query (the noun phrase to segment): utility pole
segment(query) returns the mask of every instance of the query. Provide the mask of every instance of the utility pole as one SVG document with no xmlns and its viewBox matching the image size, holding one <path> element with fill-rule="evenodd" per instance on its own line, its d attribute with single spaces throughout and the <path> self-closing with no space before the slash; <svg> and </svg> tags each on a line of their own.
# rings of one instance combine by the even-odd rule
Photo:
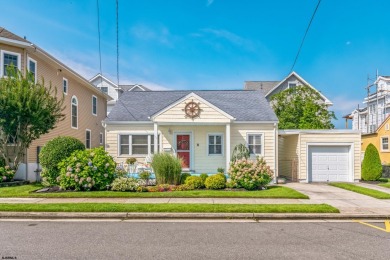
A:
<svg viewBox="0 0 390 260">
<path fill-rule="evenodd" d="M 376 127 L 374 128 L 377 128 L 379 124 L 379 120 L 378 109 L 379 109 L 378 104 L 378 94 L 379 96 L 378 85 L 377 81 L 378 79 L 378 68 L 376 71 L 376 78 L 375 82 L 376 88 Z M 375 130 L 376 132 L 376 129 Z"/>
</svg>

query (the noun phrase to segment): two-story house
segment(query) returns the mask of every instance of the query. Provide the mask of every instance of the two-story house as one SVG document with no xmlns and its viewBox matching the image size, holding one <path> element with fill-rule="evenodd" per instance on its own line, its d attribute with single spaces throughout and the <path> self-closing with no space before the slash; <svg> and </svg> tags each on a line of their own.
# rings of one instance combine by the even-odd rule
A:
<svg viewBox="0 0 390 260">
<path fill-rule="evenodd" d="M 0 77 L 4 77 L 7 65 L 11 65 L 16 66 L 22 73 L 31 72 L 35 75 L 35 80 L 40 81 L 43 77 L 47 85 L 50 81 L 53 87 L 57 87 L 59 97 L 64 96 L 65 114 L 65 119 L 57 124 L 57 127 L 33 142 L 27 150 L 25 154 L 24 162 L 19 168 L 15 178 L 24 179 L 34 181 L 39 178 L 39 162 L 38 155 L 41 148 L 47 142 L 57 136 L 71 136 L 77 138 L 83 142 L 87 148 L 91 148 L 105 145 L 105 136 L 102 122 L 105 118 L 107 113 L 107 101 L 111 99 L 110 96 L 100 90 L 79 74 L 51 55 L 33 43 L 12 33 L 4 28 L 0 27 Z"/>
<path fill-rule="evenodd" d="M 268 102 L 272 96 L 286 89 L 293 88 L 293 87 L 305 85 L 317 91 L 320 95 L 323 102 L 329 106 L 332 106 L 333 104 L 329 99 L 305 80 L 299 75 L 295 72 L 291 72 L 287 77 L 280 81 L 245 81 L 244 86 L 244 90 L 258 90 L 262 92 L 267 100 Z"/>
<path fill-rule="evenodd" d="M 352 113 L 344 117 L 344 118 L 352 120 L 352 129 L 359 130 L 364 134 L 374 133 L 378 128 L 390 114 L 390 76 L 378 76 L 375 82 L 367 87 L 367 96 L 364 100 L 365 107 L 355 109 Z"/>
<path fill-rule="evenodd" d="M 119 85 L 110 80 L 99 73 L 89 80 L 89 81 L 103 92 L 109 95 L 112 99 L 113 100 L 108 101 L 107 106 L 107 114 L 110 113 L 110 112 L 115 105 L 117 101 L 122 94 L 127 91 L 150 91 L 150 89 L 149 89 L 144 86 L 139 84 L 127 85 Z"/>
</svg>

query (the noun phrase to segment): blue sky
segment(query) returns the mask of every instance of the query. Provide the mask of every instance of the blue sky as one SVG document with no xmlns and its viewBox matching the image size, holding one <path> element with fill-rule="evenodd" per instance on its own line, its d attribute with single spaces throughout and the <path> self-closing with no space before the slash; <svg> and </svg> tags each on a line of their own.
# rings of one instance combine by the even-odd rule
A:
<svg viewBox="0 0 390 260">
<path fill-rule="evenodd" d="M 288 75 L 308 23 L 318 0 L 160 0 L 125 1 L 119 0 L 119 14 L 120 84 L 137 83 L 156 89 L 242 89 L 245 80 L 280 80 Z M 367 76 L 374 78 L 377 69 L 380 75 L 390 75 L 390 29 L 387 12 L 390 8 L 390 0 L 323 0 L 313 22 L 294 70 L 334 102 L 333 108 L 339 120 L 335 121 L 336 128 L 344 128 L 344 120 L 340 117 L 358 106 L 366 94 L 364 87 L 367 83 Z M 2 0 L 3 5 L 7 2 L 6 12 L 1 12 L 0 25 L 15 33 L 28 39 L 66 63 L 88 79 L 99 72 L 97 13 L 96 0 L 65 0 L 61 1 L 43 0 Z M 115 0 L 100 0 L 102 67 L 102 74 L 116 82 L 116 33 Z"/>
</svg>

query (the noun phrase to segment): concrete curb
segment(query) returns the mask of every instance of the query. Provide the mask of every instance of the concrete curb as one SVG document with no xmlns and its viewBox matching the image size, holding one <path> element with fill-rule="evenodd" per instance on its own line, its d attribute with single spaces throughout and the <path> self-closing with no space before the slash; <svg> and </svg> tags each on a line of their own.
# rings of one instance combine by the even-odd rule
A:
<svg viewBox="0 0 390 260">
<path fill-rule="evenodd" d="M 12 218 L 25 219 L 120 219 L 124 220 L 129 219 L 226 219 L 243 219 L 266 220 L 289 220 L 287 219 L 296 220 L 306 220 L 331 219 L 335 220 L 356 219 L 390 219 L 390 215 L 382 214 L 351 214 L 329 213 L 310 213 L 306 214 L 296 213 L 137 213 L 115 212 L 76 212 L 78 213 L 70 212 L 0 212 L 0 219 L 8 219 Z"/>
</svg>

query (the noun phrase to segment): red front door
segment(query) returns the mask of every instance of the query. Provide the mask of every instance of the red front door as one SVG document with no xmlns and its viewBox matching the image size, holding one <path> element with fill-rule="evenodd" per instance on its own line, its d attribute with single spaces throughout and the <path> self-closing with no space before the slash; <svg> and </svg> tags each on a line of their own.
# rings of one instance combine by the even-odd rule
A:
<svg viewBox="0 0 390 260">
<path fill-rule="evenodd" d="M 176 149 L 178 157 L 182 158 L 183 162 L 182 163 L 182 168 L 190 168 L 190 135 L 186 134 L 187 135 L 177 135 L 176 140 Z"/>
</svg>

